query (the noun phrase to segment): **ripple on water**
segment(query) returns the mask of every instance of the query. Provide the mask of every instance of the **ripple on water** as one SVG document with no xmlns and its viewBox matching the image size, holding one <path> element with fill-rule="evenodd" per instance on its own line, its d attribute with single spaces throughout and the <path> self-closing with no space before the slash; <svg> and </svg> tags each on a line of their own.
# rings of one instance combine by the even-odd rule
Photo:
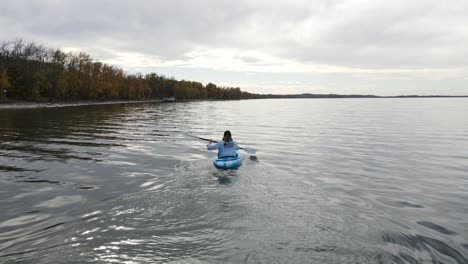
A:
<svg viewBox="0 0 468 264">
<path fill-rule="evenodd" d="M 27 214 L 29 215 L 25 215 L 10 219 L 7 220 L 0 223 L 0 228 L 14 227 L 17 226 L 27 225 L 31 224 L 35 222 L 41 221 L 51 216 L 47 214 Z"/>
<path fill-rule="evenodd" d="M 70 205 L 76 203 L 82 202 L 85 200 L 84 196 L 80 195 L 72 195 L 68 196 L 58 196 L 53 198 L 46 201 L 44 201 L 34 206 L 37 207 L 57 208 Z"/>
<path fill-rule="evenodd" d="M 401 208 L 423 208 L 425 207 L 419 204 L 406 201 L 396 200 L 394 200 L 384 199 L 383 198 L 378 200 L 381 202 L 389 206 Z"/>
<path fill-rule="evenodd" d="M 397 233 L 383 232 L 382 237 L 383 241 L 389 244 L 398 245 L 413 251 L 415 250 L 422 253 L 425 253 L 425 259 L 418 262 L 429 262 L 429 261 L 434 263 L 443 262 L 444 256 L 449 258 L 457 263 L 462 264 L 468 264 L 468 259 L 463 256 L 458 250 L 450 246 L 446 243 L 438 239 L 422 235 L 405 234 L 401 233 Z M 442 254 L 443 256 L 438 255 Z"/>
<path fill-rule="evenodd" d="M 442 234 L 449 235 L 453 235 L 457 234 L 457 233 L 448 229 L 444 227 L 428 221 L 417 221 L 416 223 L 420 225 L 428 228 Z"/>
</svg>

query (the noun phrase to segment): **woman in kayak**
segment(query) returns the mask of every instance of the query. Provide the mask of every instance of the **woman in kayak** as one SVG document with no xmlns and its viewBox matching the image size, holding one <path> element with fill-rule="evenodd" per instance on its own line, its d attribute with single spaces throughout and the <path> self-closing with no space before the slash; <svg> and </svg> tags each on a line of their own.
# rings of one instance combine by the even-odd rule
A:
<svg viewBox="0 0 468 264">
<path fill-rule="evenodd" d="M 210 140 L 210 142 L 207 146 L 208 150 L 213 150 L 218 149 L 218 156 L 219 158 L 224 157 L 236 157 L 237 155 L 237 150 L 239 150 L 239 147 L 235 141 L 234 142 L 231 136 L 231 132 L 227 130 L 227 131 L 224 132 L 224 135 L 222 141 L 212 145 L 213 141 Z"/>
</svg>

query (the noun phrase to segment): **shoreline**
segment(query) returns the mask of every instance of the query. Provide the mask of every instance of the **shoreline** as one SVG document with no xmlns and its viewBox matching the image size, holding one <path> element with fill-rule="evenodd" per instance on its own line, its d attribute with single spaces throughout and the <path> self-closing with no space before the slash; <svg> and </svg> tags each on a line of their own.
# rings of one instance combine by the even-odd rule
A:
<svg viewBox="0 0 468 264">
<path fill-rule="evenodd" d="M 65 102 L 30 102 L 26 101 L 6 102 L 4 103 L 0 102 L 0 109 L 23 109 L 46 108 L 56 108 L 76 106 L 98 105 L 119 104 L 143 103 L 160 103 L 163 101 L 159 99 L 151 99 L 149 100 L 120 100 L 98 101 L 87 101 Z"/>
<path fill-rule="evenodd" d="M 12 101 L 2 102 L 0 99 L 0 110 L 5 109 L 25 109 L 48 108 L 56 108 L 78 106 L 97 105 L 120 104 L 145 103 L 167 103 L 160 99 L 144 99 L 142 100 L 116 100 L 94 101 L 82 101 L 68 102 L 64 101 L 54 102 L 43 102 L 21 101 Z M 468 96 L 414 96 L 410 95 L 410 96 L 358 96 L 324 97 L 307 97 L 309 96 L 301 97 L 297 96 L 287 97 L 271 97 L 247 99 L 241 99 L 239 100 L 272 99 L 395 99 L 418 98 L 468 98 Z M 213 101 L 224 100 L 222 99 L 192 99 L 190 100 L 178 100 L 179 102 L 196 101 Z M 236 101 L 240 99 L 232 99 Z"/>
</svg>

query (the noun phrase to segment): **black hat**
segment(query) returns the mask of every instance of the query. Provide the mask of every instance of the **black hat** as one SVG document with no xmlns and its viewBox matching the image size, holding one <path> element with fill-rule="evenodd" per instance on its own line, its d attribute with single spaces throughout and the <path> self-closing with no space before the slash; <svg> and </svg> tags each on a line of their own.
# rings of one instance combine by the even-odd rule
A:
<svg viewBox="0 0 468 264">
<path fill-rule="evenodd" d="M 231 132 L 228 130 L 227 129 L 224 133 L 224 136 L 228 136 L 231 137 Z"/>
</svg>

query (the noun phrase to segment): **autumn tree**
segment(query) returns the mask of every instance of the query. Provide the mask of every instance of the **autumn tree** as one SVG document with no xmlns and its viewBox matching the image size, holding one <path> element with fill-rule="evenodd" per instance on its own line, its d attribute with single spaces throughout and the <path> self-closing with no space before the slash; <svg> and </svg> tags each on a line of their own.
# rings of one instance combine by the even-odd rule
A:
<svg viewBox="0 0 468 264">
<path fill-rule="evenodd" d="M 6 69 L 2 69 L 0 73 L 0 91 L 3 96 L 3 90 L 6 89 L 10 89 L 11 85 L 8 79 L 8 77 Z"/>
<path fill-rule="evenodd" d="M 210 83 L 205 86 L 202 83 L 184 80 L 179 80 L 154 73 L 144 74 L 127 74 L 122 69 L 92 59 L 90 55 L 82 52 L 76 54 L 63 52 L 59 49 L 48 49 L 43 46 L 32 43 L 25 43 L 20 39 L 13 41 L 3 41 L 0 45 L 0 88 L 8 88 L 11 96 L 18 99 L 33 100 L 41 100 L 45 98 L 62 100 L 105 99 L 137 99 L 169 97 L 173 96 L 183 100 L 198 99 L 238 99 L 255 98 L 256 95 L 241 91 L 239 88 L 223 87 Z"/>
</svg>

